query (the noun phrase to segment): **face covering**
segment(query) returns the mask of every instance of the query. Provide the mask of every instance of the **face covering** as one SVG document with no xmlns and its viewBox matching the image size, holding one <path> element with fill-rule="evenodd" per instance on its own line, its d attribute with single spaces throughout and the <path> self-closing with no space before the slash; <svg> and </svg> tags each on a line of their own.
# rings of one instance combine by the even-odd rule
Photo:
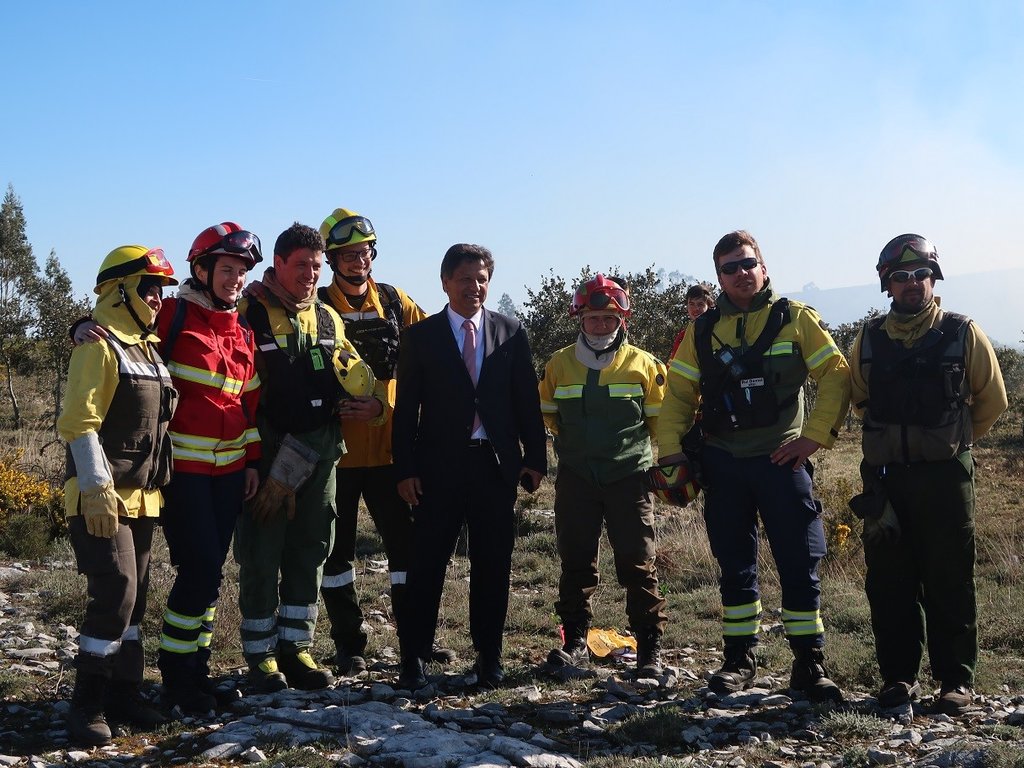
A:
<svg viewBox="0 0 1024 768">
<path fill-rule="evenodd" d="M 611 347 L 614 343 L 619 334 L 619 327 L 613 333 L 602 335 L 593 335 L 580 331 L 587 345 L 595 351 L 599 352 L 604 351 Z"/>
</svg>

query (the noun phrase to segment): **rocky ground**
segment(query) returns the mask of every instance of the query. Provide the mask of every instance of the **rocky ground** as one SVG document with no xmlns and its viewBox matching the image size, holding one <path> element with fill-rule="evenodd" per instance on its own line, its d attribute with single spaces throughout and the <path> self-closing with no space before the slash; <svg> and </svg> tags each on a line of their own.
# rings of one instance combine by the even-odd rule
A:
<svg viewBox="0 0 1024 768">
<path fill-rule="evenodd" d="M 39 695 L 7 697 L 0 706 L 0 765 L 136 767 L 166 765 L 365 765 L 447 768 L 462 766 L 530 766 L 536 768 L 571 768 L 593 761 L 624 765 L 643 757 L 675 766 L 842 766 L 881 765 L 964 766 L 1003 765 L 1024 765 L 1024 730 L 1024 696 L 979 696 L 976 709 L 958 719 L 932 712 L 932 697 L 902 709 L 881 711 L 868 693 L 849 692 L 842 708 L 820 707 L 787 696 L 786 679 L 764 676 L 750 691 L 723 697 L 710 693 L 703 682 L 721 660 L 714 649 L 673 649 L 667 654 L 671 667 L 660 679 L 635 680 L 624 663 L 599 664 L 554 678 L 543 669 L 517 670 L 508 689 L 481 693 L 455 671 L 436 671 L 428 688 L 413 694 L 393 688 L 397 671 L 392 663 L 378 662 L 358 678 L 342 678 L 334 689 L 313 693 L 287 690 L 273 695 L 245 695 L 242 672 L 225 677 L 221 688 L 235 700 L 222 711 L 207 718 L 183 718 L 150 734 L 123 730 L 111 747 L 86 751 L 69 744 L 65 721 L 69 689 L 65 668 L 74 654 L 76 630 L 67 625 L 46 626 L 39 620 L 40 594 L 10 590 L 28 568 L 16 563 L 0 566 L 0 667 L 6 675 L 28 675 Z M 160 686 L 150 685 L 147 694 L 158 700 Z"/>
</svg>

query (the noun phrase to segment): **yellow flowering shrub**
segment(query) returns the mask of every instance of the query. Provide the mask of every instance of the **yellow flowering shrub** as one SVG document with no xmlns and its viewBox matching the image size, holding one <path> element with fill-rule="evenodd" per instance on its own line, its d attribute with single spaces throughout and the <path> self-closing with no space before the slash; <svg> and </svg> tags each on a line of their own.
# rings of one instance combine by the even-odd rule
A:
<svg viewBox="0 0 1024 768">
<path fill-rule="evenodd" d="M 16 556 L 41 557 L 51 538 L 62 533 L 65 524 L 62 512 L 63 492 L 45 480 L 34 476 L 17 466 L 23 456 L 20 450 L 0 455 L 0 549 Z"/>
</svg>

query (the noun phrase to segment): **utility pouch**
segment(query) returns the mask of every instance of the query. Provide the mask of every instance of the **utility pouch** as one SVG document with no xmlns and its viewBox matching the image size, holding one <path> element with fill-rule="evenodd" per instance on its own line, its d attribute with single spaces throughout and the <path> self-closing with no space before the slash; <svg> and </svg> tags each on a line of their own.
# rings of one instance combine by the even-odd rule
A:
<svg viewBox="0 0 1024 768">
<path fill-rule="evenodd" d="M 882 516 L 887 504 L 887 497 L 884 486 L 878 474 L 878 469 L 869 465 L 863 459 L 860 465 L 860 472 L 863 483 L 864 491 L 851 499 L 848 503 L 851 510 L 860 520 L 877 520 Z"/>
</svg>

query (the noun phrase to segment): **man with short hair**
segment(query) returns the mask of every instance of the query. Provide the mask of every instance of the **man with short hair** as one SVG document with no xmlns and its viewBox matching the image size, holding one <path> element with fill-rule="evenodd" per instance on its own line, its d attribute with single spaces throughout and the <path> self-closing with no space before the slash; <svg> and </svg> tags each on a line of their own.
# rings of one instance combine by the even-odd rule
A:
<svg viewBox="0 0 1024 768">
<path fill-rule="evenodd" d="M 850 504 L 864 520 L 863 539 L 867 571 L 865 583 L 883 686 L 877 695 L 881 707 L 906 705 L 920 694 L 917 679 L 926 638 L 933 675 L 941 684 L 937 707 L 944 714 L 961 714 L 973 703 L 973 684 L 978 655 L 974 528 L 975 493 L 972 443 L 986 434 L 1007 405 L 1006 391 L 992 346 L 980 328 L 970 318 L 942 310 L 934 293 L 935 280 L 943 278 L 934 244 L 918 234 L 905 234 L 892 239 L 882 250 L 876 267 L 882 291 L 892 297 L 891 311 L 866 323 L 853 344 L 852 394 L 855 412 L 863 417 L 863 461 L 860 469 L 866 490 Z"/>
<path fill-rule="evenodd" d="M 402 664 L 399 686 L 413 691 L 427 685 L 423 663 L 432 647 L 447 566 L 463 524 L 469 525 L 470 593 L 470 632 L 477 657 L 473 672 L 478 685 L 494 688 L 505 680 L 501 662 L 502 638 L 508 606 L 517 483 L 533 493 L 546 472 L 546 439 L 540 410 L 536 376 L 526 332 L 518 321 L 483 308 L 495 264 L 490 251 L 480 245 L 457 244 L 448 249 L 441 264 L 441 283 L 450 301 L 444 310 L 404 330 L 398 364 L 397 399 L 393 419 L 393 448 L 399 493 L 413 508 L 416 547 L 408 581 L 410 617 L 401 639 Z"/>
<path fill-rule="evenodd" d="M 751 234 L 741 230 L 725 234 L 714 248 L 713 258 L 722 290 L 716 307 L 698 319 L 669 364 L 667 392 L 656 428 L 663 466 L 683 459 L 681 443 L 700 407 L 706 442 L 701 461 L 705 498 L 704 516 L 711 547 L 721 569 L 720 588 L 723 604 L 724 665 L 709 681 L 710 689 L 722 695 L 751 687 L 756 673 L 755 649 L 762 611 L 757 575 L 758 517 L 769 540 L 782 585 L 782 620 L 794 657 L 789 688 L 815 701 L 842 700 L 838 686 L 828 678 L 824 665 L 824 629 L 820 612 L 819 564 L 826 550 L 820 503 L 813 498 L 810 456 L 822 447 L 831 447 L 849 406 L 849 367 L 814 309 L 786 299 L 774 293 L 759 246 Z M 815 408 L 805 417 L 802 387 L 809 376 L 818 383 Z"/>
<path fill-rule="evenodd" d="M 341 674 L 356 674 L 366 669 L 364 656 L 368 640 L 356 590 L 355 557 L 359 499 L 363 500 L 379 534 L 388 560 L 392 609 L 397 635 L 402 636 L 407 610 L 407 580 L 413 545 L 412 516 L 409 504 L 398 495 L 391 451 L 391 424 L 375 424 L 373 417 L 376 401 L 371 397 L 345 399 L 341 405 L 342 428 L 347 450 L 337 468 L 337 517 L 334 545 L 326 563 L 321 591 L 331 624 L 331 636 L 335 644 L 334 664 Z M 346 326 L 346 335 L 385 388 L 389 409 L 393 407 L 396 390 L 395 376 L 401 330 L 428 316 L 401 288 L 374 280 L 371 271 L 378 254 L 378 237 L 370 220 L 354 211 L 338 207 L 322 222 L 320 232 L 326 243 L 325 257 L 334 274 L 329 286 L 318 289 L 319 298 L 336 310 Z M 431 653 L 434 661 L 451 661 L 437 648 Z"/>
<path fill-rule="evenodd" d="M 249 682 L 259 690 L 270 692 L 287 686 L 309 690 L 327 687 L 334 681 L 329 671 L 317 667 L 309 652 L 318 612 L 318 598 L 323 566 L 332 545 L 335 514 L 335 466 L 344 449 L 336 407 L 344 397 L 366 397 L 375 391 L 374 375 L 345 336 L 344 325 L 334 310 L 317 300 L 316 287 L 322 265 L 324 245 L 318 231 L 296 222 L 279 236 L 274 246 L 274 266 L 265 271 L 260 289 L 245 300 L 239 309 L 255 335 L 257 368 L 262 385 L 257 421 L 263 445 L 259 491 L 238 519 L 233 549 L 239 566 L 239 597 L 242 649 L 249 666 Z M 383 395 L 378 393 L 372 417 L 380 421 L 387 417 Z"/>
</svg>

